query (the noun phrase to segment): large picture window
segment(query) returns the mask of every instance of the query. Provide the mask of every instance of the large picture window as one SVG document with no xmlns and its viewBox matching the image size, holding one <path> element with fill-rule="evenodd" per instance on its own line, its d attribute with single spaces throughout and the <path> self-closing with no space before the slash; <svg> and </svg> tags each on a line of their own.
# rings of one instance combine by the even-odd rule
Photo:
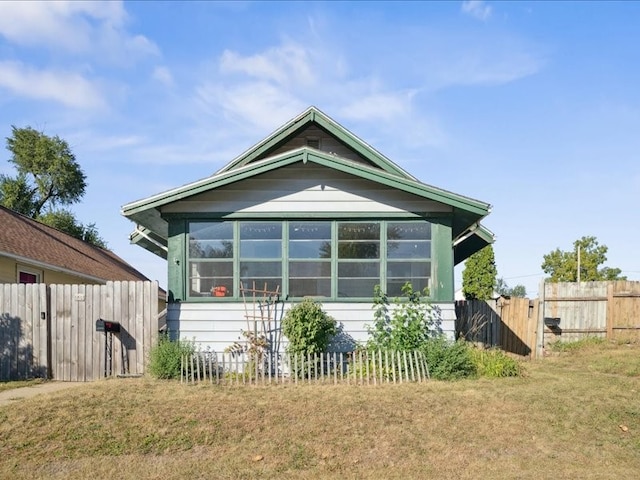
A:
<svg viewBox="0 0 640 480">
<path fill-rule="evenodd" d="M 282 224 L 278 222 L 239 222 L 240 264 L 240 281 L 244 288 L 257 288 L 272 291 L 282 291 Z"/>
<path fill-rule="evenodd" d="M 375 286 L 379 284 L 388 295 L 400 295 L 402 285 L 408 281 L 417 289 L 429 288 L 431 275 L 431 224 L 424 221 L 313 221 L 292 220 L 288 221 L 255 221 L 189 222 L 188 232 L 189 278 L 189 297 L 241 297 L 240 287 L 277 290 L 293 298 L 310 296 L 328 299 L 371 299 Z"/>
<path fill-rule="evenodd" d="M 188 246 L 189 258 L 189 276 L 190 296 L 214 296 L 221 297 L 234 295 L 234 243 L 233 222 L 192 222 L 189 226 Z"/>
</svg>

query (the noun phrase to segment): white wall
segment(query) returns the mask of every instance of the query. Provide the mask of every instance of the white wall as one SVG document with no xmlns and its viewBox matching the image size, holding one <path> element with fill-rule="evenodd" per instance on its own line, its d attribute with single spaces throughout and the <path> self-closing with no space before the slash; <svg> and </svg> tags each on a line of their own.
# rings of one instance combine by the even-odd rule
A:
<svg viewBox="0 0 640 480">
<path fill-rule="evenodd" d="M 172 335 L 181 339 L 194 340 L 200 349 L 221 352 L 240 338 L 242 330 L 253 329 L 253 321 L 248 325 L 245 315 L 252 317 L 261 315 L 259 308 L 255 312 L 251 306 L 247 312 L 243 303 L 212 304 L 208 303 L 177 303 L 169 305 L 167 315 L 167 326 Z M 366 324 L 373 324 L 373 311 L 372 304 L 362 303 L 325 303 L 322 308 L 344 326 L 344 335 L 330 346 L 329 351 L 351 351 L 353 342 L 365 342 L 368 338 Z M 442 331 L 450 338 L 454 338 L 455 329 L 455 312 L 453 303 L 433 304 L 440 311 Z M 280 351 L 284 351 L 287 340 L 278 334 L 279 323 L 270 325 L 274 342 L 280 341 Z M 285 311 L 292 305 L 287 301 L 284 306 Z"/>
</svg>

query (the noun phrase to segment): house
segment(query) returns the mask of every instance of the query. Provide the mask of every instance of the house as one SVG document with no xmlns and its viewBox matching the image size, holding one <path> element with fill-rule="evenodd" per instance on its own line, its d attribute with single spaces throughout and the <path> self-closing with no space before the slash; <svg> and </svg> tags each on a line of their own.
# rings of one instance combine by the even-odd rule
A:
<svg viewBox="0 0 640 480">
<path fill-rule="evenodd" d="M 424 184 L 316 108 L 311 107 L 209 177 L 123 206 L 122 214 L 137 224 L 130 241 L 167 259 L 169 300 L 167 321 L 169 330 L 181 338 L 195 339 L 201 347 L 220 351 L 239 338 L 240 330 L 247 329 L 246 297 L 240 287 L 263 286 L 287 299 L 285 307 L 307 296 L 321 300 L 326 311 L 342 324 L 351 341 L 367 340 L 366 325 L 373 322 L 372 301 L 374 286 L 379 284 L 389 296 L 397 295 L 405 282 L 410 281 L 417 290 L 427 287 L 441 317 L 443 331 L 454 334 L 454 266 L 494 240 L 492 233 L 478 223 L 490 212 L 489 204 Z"/>
<path fill-rule="evenodd" d="M 112 252 L 92 245 L 30 218 L 0 206 L 0 283 L 90 284 L 104 284 L 108 281 L 148 281 L 146 277 Z"/>
</svg>

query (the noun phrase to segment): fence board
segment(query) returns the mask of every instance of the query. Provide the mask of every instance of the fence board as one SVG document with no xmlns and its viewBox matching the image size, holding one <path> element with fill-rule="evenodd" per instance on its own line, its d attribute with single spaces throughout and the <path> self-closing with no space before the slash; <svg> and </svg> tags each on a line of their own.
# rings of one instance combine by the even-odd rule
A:
<svg viewBox="0 0 640 480">
<path fill-rule="evenodd" d="M 104 334 L 96 331 L 95 322 L 99 318 L 120 322 L 123 335 L 115 334 L 113 338 L 112 371 L 114 375 L 120 373 L 143 374 L 149 349 L 157 339 L 158 323 L 158 282 L 109 282 L 105 285 L 0 284 L 0 380 L 12 380 L 31 377 L 48 377 L 64 381 L 89 381 L 104 377 Z"/>
</svg>

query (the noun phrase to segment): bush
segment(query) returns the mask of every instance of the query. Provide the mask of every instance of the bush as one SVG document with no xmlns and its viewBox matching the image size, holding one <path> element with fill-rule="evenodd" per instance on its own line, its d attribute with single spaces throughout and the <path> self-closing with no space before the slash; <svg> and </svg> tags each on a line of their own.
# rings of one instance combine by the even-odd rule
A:
<svg viewBox="0 0 640 480">
<path fill-rule="evenodd" d="M 282 321 L 282 332 L 290 342 L 286 350 L 290 353 L 319 353 L 324 352 L 332 336 L 336 334 L 337 330 L 337 324 L 334 318 L 327 314 L 322 308 L 322 304 L 306 297 L 302 302 L 290 308 L 286 313 Z"/>
<path fill-rule="evenodd" d="M 426 358 L 430 373 L 431 378 L 441 380 L 452 380 L 469 377 L 476 374 L 476 370 L 473 359 L 470 346 L 466 343 L 462 341 L 449 341 L 443 335 L 430 339 L 423 344 L 422 350 Z"/>
<path fill-rule="evenodd" d="M 406 282 L 402 288 L 403 298 L 397 298 L 393 300 L 394 308 L 390 309 L 390 303 L 387 295 L 383 293 L 379 285 L 374 286 L 374 325 L 367 327 L 370 338 L 367 343 L 367 349 L 380 349 L 398 351 L 411 351 L 419 349 L 431 338 L 440 334 L 439 318 L 426 297 L 428 293 L 427 288 L 422 292 L 414 290 L 411 282 Z"/>
<path fill-rule="evenodd" d="M 504 351 L 497 349 L 491 349 L 487 350 L 478 348 L 472 348 L 471 353 L 477 374 L 484 377 L 496 378 L 503 377 L 512 377 L 519 376 L 523 373 L 519 362 L 506 354 Z"/>
<path fill-rule="evenodd" d="M 183 357 L 191 357 L 196 351 L 194 343 L 186 340 L 170 340 L 168 334 L 165 333 L 160 335 L 158 344 L 153 347 L 150 352 L 149 373 L 153 376 L 160 379 L 175 379 L 180 378 L 181 372 L 181 362 Z"/>
<path fill-rule="evenodd" d="M 282 320 L 282 332 L 289 341 L 287 352 L 296 355 L 321 353 L 325 351 L 332 336 L 336 334 L 338 330 L 336 321 L 322 309 L 322 304 L 306 297 L 302 302 L 289 309 Z M 320 367 L 319 363 L 317 364 L 303 362 L 294 373 L 301 378 L 313 376 Z"/>
</svg>

